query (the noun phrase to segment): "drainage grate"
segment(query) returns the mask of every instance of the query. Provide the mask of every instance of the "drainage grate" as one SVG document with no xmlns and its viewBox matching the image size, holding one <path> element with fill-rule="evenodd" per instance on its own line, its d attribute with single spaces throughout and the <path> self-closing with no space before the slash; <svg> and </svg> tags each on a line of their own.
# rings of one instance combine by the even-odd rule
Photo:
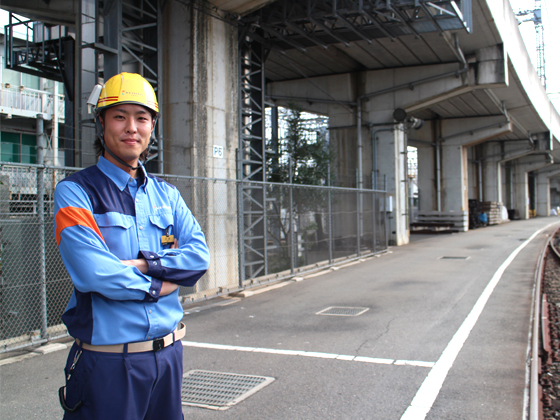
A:
<svg viewBox="0 0 560 420">
<path fill-rule="evenodd" d="M 195 406 L 200 407 L 218 410 L 225 410 L 243 400 L 269 384 L 275 380 L 275 378 L 269 377 L 245 375 L 197 370 L 193 370 L 186 373 L 183 378 L 181 397 L 183 405 Z"/>
<path fill-rule="evenodd" d="M 443 256 L 438 259 L 442 259 L 459 260 L 466 260 L 470 258 L 469 256 Z"/>
<path fill-rule="evenodd" d="M 362 314 L 369 310 L 369 308 L 359 307 L 330 307 L 316 313 L 316 315 L 321 315 L 342 316 L 357 316 Z"/>
</svg>

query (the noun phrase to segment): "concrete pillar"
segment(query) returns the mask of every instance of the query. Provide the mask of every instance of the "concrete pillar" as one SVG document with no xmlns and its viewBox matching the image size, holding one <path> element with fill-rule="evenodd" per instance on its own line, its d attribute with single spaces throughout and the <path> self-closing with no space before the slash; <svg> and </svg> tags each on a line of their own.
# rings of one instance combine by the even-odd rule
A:
<svg viewBox="0 0 560 420">
<path fill-rule="evenodd" d="M 441 146 L 442 152 L 441 164 L 442 172 L 441 178 L 442 196 L 442 206 L 441 211 L 446 212 L 462 212 L 468 210 L 468 191 L 467 156 L 466 147 L 459 144 L 445 143 Z"/>
<path fill-rule="evenodd" d="M 550 216 L 550 186 L 549 177 L 545 174 L 538 173 L 537 178 L 537 197 L 536 206 L 537 216 Z"/>
<path fill-rule="evenodd" d="M 426 143 L 414 144 L 417 146 L 418 160 L 418 183 L 419 195 L 418 212 L 425 212 L 432 211 L 437 208 L 436 189 L 436 175 L 435 152 L 435 147 Z"/>
<path fill-rule="evenodd" d="M 555 208 L 560 207 L 560 179 L 558 178 L 560 174 L 554 174 L 556 175 L 552 175 L 549 179 L 550 187 L 550 198 L 551 208 Z"/>
<path fill-rule="evenodd" d="M 547 161 L 547 156 L 534 154 L 523 157 L 514 162 L 513 173 L 513 191 L 514 209 L 518 210 L 520 219 L 528 219 L 530 215 L 529 212 L 529 205 L 530 201 L 529 194 L 529 172 L 536 171 L 552 164 L 551 162 Z M 548 193 L 544 193 L 545 198 L 541 199 L 541 201 L 548 200 Z"/>
<path fill-rule="evenodd" d="M 406 135 L 402 125 L 398 125 L 394 130 L 380 132 L 377 134 L 379 155 L 384 157 L 378 160 L 378 165 L 379 173 L 382 178 L 386 176 L 387 182 L 387 190 L 393 201 L 393 211 L 390 217 L 391 240 L 396 245 L 403 245 L 409 243 L 409 230 L 407 212 L 408 204 L 407 206 L 406 161 Z"/>
<path fill-rule="evenodd" d="M 164 141 L 165 173 L 227 179 L 236 179 L 236 154 L 239 132 L 238 126 L 239 92 L 237 28 L 179 2 L 168 2 L 162 12 L 162 23 L 167 30 L 163 31 L 164 59 L 165 63 L 163 77 L 164 101 L 161 105 Z M 177 184 L 189 206 L 201 224 L 211 249 L 211 265 L 204 279 L 206 288 L 212 289 L 237 284 L 237 252 L 232 252 L 237 246 L 237 198 L 235 184 L 223 182 L 191 181 L 182 185 L 180 179 Z"/>
<path fill-rule="evenodd" d="M 556 187 L 556 178 L 560 173 L 560 165 L 555 164 L 541 170 L 537 171 L 537 191 L 536 204 L 537 216 L 545 217 L 550 215 L 550 209 L 554 208 L 558 205 L 552 202 L 552 198 L 555 194 L 552 190 L 552 186 Z"/>
</svg>

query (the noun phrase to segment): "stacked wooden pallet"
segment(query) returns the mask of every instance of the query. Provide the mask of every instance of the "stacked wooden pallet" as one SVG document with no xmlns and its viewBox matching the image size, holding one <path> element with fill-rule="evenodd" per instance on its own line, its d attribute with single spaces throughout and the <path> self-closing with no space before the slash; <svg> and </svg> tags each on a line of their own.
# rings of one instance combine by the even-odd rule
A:
<svg viewBox="0 0 560 420">
<path fill-rule="evenodd" d="M 501 210 L 502 204 L 498 202 L 489 201 L 485 201 L 480 203 L 480 211 L 486 213 L 488 217 L 488 225 L 494 225 L 502 223 L 502 212 Z"/>
<path fill-rule="evenodd" d="M 452 224 L 455 231 L 468 231 L 468 212 L 464 211 L 450 212 L 446 212 L 430 211 L 428 212 L 421 212 L 418 214 L 417 223 L 421 223 L 428 224 L 432 223 L 435 224 Z"/>
</svg>

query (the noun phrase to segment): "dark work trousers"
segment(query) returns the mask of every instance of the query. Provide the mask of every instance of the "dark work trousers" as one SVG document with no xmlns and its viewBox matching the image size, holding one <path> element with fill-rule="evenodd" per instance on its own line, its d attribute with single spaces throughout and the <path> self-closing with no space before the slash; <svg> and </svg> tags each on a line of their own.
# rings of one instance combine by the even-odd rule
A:
<svg viewBox="0 0 560 420">
<path fill-rule="evenodd" d="M 83 350 L 72 375 L 66 386 L 66 404 L 72 408 L 81 400 L 84 404 L 74 413 L 65 413 L 63 420 L 182 420 L 181 391 L 183 367 L 182 344 L 180 340 L 157 352 L 125 353 L 106 353 Z M 75 343 L 70 351 L 64 374 L 67 375 L 78 347 Z"/>
</svg>

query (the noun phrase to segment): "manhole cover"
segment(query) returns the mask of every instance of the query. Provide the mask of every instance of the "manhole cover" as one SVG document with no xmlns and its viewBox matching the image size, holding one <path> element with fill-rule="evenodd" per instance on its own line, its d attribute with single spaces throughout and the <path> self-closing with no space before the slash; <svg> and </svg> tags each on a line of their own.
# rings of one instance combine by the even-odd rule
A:
<svg viewBox="0 0 560 420">
<path fill-rule="evenodd" d="M 260 376 L 245 375 L 197 370 L 193 370 L 184 374 L 181 393 L 181 398 L 183 405 L 195 406 L 200 407 L 218 410 L 225 410 L 243 400 L 269 384 L 276 378 Z"/>
<path fill-rule="evenodd" d="M 369 310 L 369 308 L 361 307 L 329 307 L 315 314 L 320 315 L 343 316 L 357 316 L 362 314 Z"/>
<path fill-rule="evenodd" d="M 470 258 L 469 256 L 443 256 L 438 259 L 458 260 L 466 260 Z"/>
</svg>

